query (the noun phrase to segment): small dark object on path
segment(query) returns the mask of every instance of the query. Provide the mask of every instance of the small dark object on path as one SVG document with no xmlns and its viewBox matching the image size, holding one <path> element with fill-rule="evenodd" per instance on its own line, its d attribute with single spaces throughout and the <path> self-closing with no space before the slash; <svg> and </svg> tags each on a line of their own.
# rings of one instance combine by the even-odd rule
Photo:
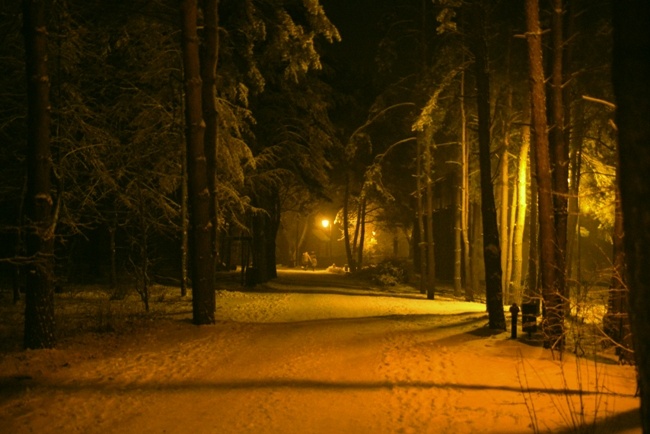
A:
<svg viewBox="0 0 650 434">
<path fill-rule="evenodd" d="M 511 338 L 516 340 L 517 336 L 517 329 L 518 315 L 520 311 L 519 307 L 518 307 L 517 303 L 513 303 L 510 308 L 511 318 Z"/>
<path fill-rule="evenodd" d="M 537 331 L 537 317 L 539 310 L 538 305 L 534 302 L 527 303 L 523 303 L 521 308 L 522 312 L 522 331 L 527 332 L 530 339 L 531 335 Z"/>
</svg>

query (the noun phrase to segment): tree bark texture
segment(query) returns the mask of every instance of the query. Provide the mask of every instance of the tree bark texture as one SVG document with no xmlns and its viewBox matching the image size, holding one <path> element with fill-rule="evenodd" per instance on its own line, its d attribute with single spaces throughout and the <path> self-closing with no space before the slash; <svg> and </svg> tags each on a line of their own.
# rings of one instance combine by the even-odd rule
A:
<svg viewBox="0 0 650 434">
<path fill-rule="evenodd" d="M 184 297 L 187 295 L 188 281 L 188 267 L 189 245 L 189 227 L 188 217 L 189 213 L 188 206 L 188 184 L 187 161 L 187 149 L 183 149 L 182 154 L 182 162 L 181 177 L 182 181 L 181 194 L 181 296 Z"/>
<path fill-rule="evenodd" d="M 197 0 L 184 0 L 181 7 L 182 15 L 183 65 L 184 66 L 187 158 L 189 206 L 190 222 L 190 243 L 192 262 L 193 320 L 195 324 L 214 324 L 216 304 L 214 286 L 214 265 L 212 247 L 212 228 L 210 214 L 210 192 L 208 182 L 204 141 L 205 125 L 202 113 L 202 83 L 200 74 L 199 43 L 197 32 Z"/>
<path fill-rule="evenodd" d="M 423 134 L 419 134 L 417 140 L 416 165 L 417 167 L 416 182 L 417 214 L 418 228 L 418 232 L 417 243 L 419 254 L 420 284 L 420 293 L 426 293 L 427 273 L 426 251 L 425 230 L 425 217 L 424 202 L 422 198 L 423 184 L 423 146 L 425 146 L 423 138 Z"/>
<path fill-rule="evenodd" d="M 530 71 L 532 135 L 532 142 L 534 146 L 538 192 L 539 237 L 540 245 L 542 292 L 544 304 L 544 315 L 542 324 L 544 335 L 544 345 L 548 348 L 562 350 L 564 341 L 563 330 L 563 301 L 556 284 L 556 243 L 549 144 L 547 130 L 546 101 L 542 55 L 541 30 L 539 22 L 539 5 L 537 0 L 526 0 L 527 39 Z"/>
<path fill-rule="evenodd" d="M 509 215 L 509 163 L 508 144 L 509 138 L 507 137 L 509 133 L 506 132 L 506 137 L 504 141 L 504 148 L 501 156 L 498 187 L 499 187 L 499 195 L 501 199 L 499 206 L 498 218 L 499 220 L 498 226 L 499 230 L 501 254 L 502 287 L 505 292 L 505 299 L 508 300 L 508 288 L 509 278 L 508 274 L 509 228 L 509 223 L 508 219 Z"/>
<path fill-rule="evenodd" d="M 503 149 L 501 161 L 501 209 L 499 230 L 500 232 L 500 239 L 502 271 L 502 286 L 504 293 L 504 299 L 508 305 L 512 304 L 511 282 L 512 270 L 512 244 L 515 220 L 517 198 L 516 193 L 516 185 L 513 181 L 513 189 L 510 188 L 510 143 L 513 117 L 513 91 L 512 86 L 507 86 L 506 95 L 505 131 L 503 143 Z M 511 80 L 511 72 L 512 42 L 509 37 L 507 45 L 507 56 L 506 79 L 509 84 Z M 510 192 L 512 189 L 512 199 L 510 199 Z"/>
<path fill-rule="evenodd" d="M 462 289 L 462 212 L 462 156 L 459 155 L 459 165 L 457 170 L 455 173 L 455 178 L 454 213 L 454 270 L 453 281 L 454 295 L 457 297 L 461 295 Z M 462 152 L 462 147 L 460 151 Z"/>
<path fill-rule="evenodd" d="M 522 128 L 522 142 L 519 154 L 518 175 L 518 183 L 517 192 L 518 196 L 517 205 L 516 220 L 514 224 L 513 243 L 513 262 L 512 285 L 513 300 L 521 306 L 522 300 L 523 253 L 523 242 L 525 229 L 527 208 L 528 162 L 528 157 L 530 146 L 530 127 L 527 125 Z"/>
<path fill-rule="evenodd" d="M 425 140 L 423 144 L 424 148 L 424 177 L 426 184 L 426 232 L 427 254 L 426 260 L 427 266 L 427 299 L 435 299 L 435 264 L 434 237 L 433 232 L 434 228 L 433 223 L 433 215 L 434 211 L 433 202 L 433 157 L 431 149 L 432 145 L 432 135 L 425 132 Z"/>
<path fill-rule="evenodd" d="M 552 17 L 552 50 L 551 97 L 550 112 L 552 116 L 549 140 L 549 145 L 552 152 L 552 164 L 554 183 L 554 220 L 556 236 L 556 262 L 557 268 L 555 277 L 556 281 L 557 291 L 568 301 L 565 289 L 566 285 L 566 257 L 568 214 L 568 194 L 569 158 L 568 147 L 565 141 L 566 136 L 565 132 L 564 95 L 564 65 L 563 58 L 565 41 L 563 36 L 564 22 L 564 9 L 563 0 L 553 0 L 552 5 L 553 10 Z"/>
<path fill-rule="evenodd" d="M 475 66 L 477 87 L 478 131 L 482 220 L 483 224 L 483 254 L 485 266 L 486 299 L 489 318 L 489 327 L 493 329 L 506 330 L 506 325 L 503 304 L 501 254 L 496 208 L 492 181 L 490 148 L 491 132 L 489 66 L 487 46 L 487 37 L 485 33 L 485 14 L 482 3 L 478 1 L 473 4 L 473 22 L 475 34 L 472 41 L 471 48 L 475 58 Z"/>
<path fill-rule="evenodd" d="M 350 184 L 351 180 L 350 171 L 346 169 L 346 180 L 343 204 L 343 222 L 344 240 L 346 252 L 346 256 L 348 261 L 348 265 L 351 272 L 356 272 L 356 258 L 355 260 L 351 246 L 349 227 L 349 213 L 350 191 Z"/>
<path fill-rule="evenodd" d="M 507 286 L 503 288 L 506 293 L 507 291 L 506 304 L 511 305 L 513 302 L 513 296 L 512 279 L 514 263 L 514 241 L 515 229 L 517 214 L 517 210 L 519 206 L 519 200 L 517 179 L 518 173 L 514 176 L 511 198 L 508 234 L 507 267 L 505 273 L 507 277 L 504 281 Z"/>
<path fill-rule="evenodd" d="M 617 352 L 620 361 L 625 361 L 633 359 L 629 322 L 628 309 L 628 289 L 626 284 L 625 273 L 624 232 L 622 209 L 620 198 L 620 189 L 617 185 L 615 196 L 615 214 L 613 236 L 613 270 L 609 288 L 607 312 L 603 318 L 603 328 L 606 333 L 617 345 Z"/>
<path fill-rule="evenodd" d="M 650 266 L 650 185 L 647 178 L 650 171 L 650 126 L 646 118 L 650 110 L 650 33 L 647 28 L 650 21 L 650 4 L 644 0 L 613 1 L 613 83 L 617 106 L 616 115 L 619 144 L 619 174 L 624 226 L 627 273 L 627 281 L 629 289 L 629 312 L 640 384 L 642 429 L 644 433 L 650 433 L 650 339 Z"/>
<path fill-rule="evenodd" d="M 27 124 L 27 158 L 26 243 L 27 255 L 32 258 L 26 273 L 26 288 L 24 338 L 24 347 L 29 348 L 53 348 L 55 344 L 55 323 L 54 319 L 53 266 L 54 226 L 52 220 L 52 204 L 50 172 L 52 165 L 50 143 L 51 110 L 49 93 L 50 85 L 47 63 L 47 39 L 45 2 L 36 0 L 23 0 L 23 12 L 28 103 Z"/>
<path fill-rule="evenodd" d="M 470 252 L 469 221 L 470 209 L 469 186 L 469 174 L 470 170 L 469 163 L 469 144 L 467 138 L 467 122 L 465 92 L 465 72 L 461 71 L 461 99 L 460 103 L 461 119 L 461 155 L 462 161 L 461 165 L 462 187 L 461 216 L 461 229 L 463 244 L 463 253 L 465 273 L 465 299 L 468 301 L 474 301 L 473 270 L 474 265 L 470 259 L 471 250 Z"/>
<path fill-rule="evenodd" d="M 534 149 L 529 150 L 530 170 L 530 181 L 529 224 L 529 238 L 528 269 L 524 297 L 527 302 L 533 299 L 537 301 L 541 300 L 541 294 L 539 290 L 539 233 L 538 192 L 536 169 L 536 161 Z"/>
<path fill-rule="evenodd" d="M 253 215 L 251 219 L 252 223 L 252 249 L 253 265 L 255 269 L 254 279 L 256 283 L 264 283 L 277 276 L 276 261 L 276 242 L 280 218 L 280 201 L 278 193 L 272 189 L 267 189 L 256 198 L 254 202 L 254 206 L 263 210 Z"/>
<path fill-rule="evenodd" d="M 357 259 L 356 266 L 358 269 L 362 269 L 364 259 L 363 259 L 365 240 L 366 218 L 366 214 L 367 204 L 365 196 L 360 197 L 359 209 L 357 219 L 357 228 L 358 230 L 355 234 L 355 246 L 358 246 L 356 252 L 357 254 Z M 358 245 L 356 244 L 357 236 L 358 232 Z"/>
<path fill-rule="evenodd" d="M 218 132 L 216 98 L 217 98 L 216 83 L 219 42 L 218 33 L 218 0 L 202 0 L 203 19 L 204 25 L 202 51 L 200 66 L 202 85 L 202 100 L 203 116 L 205 123 L 205 131 L 204 138 L 208 187 L 211 195 L 210 204 L 210 215 L 212 227 L 212 247 L 215 264 L 219 259 L 219 253 L 218 238 L 219 228 L 217 214 L 218 210 L 216 165 Z"/>
</svg>

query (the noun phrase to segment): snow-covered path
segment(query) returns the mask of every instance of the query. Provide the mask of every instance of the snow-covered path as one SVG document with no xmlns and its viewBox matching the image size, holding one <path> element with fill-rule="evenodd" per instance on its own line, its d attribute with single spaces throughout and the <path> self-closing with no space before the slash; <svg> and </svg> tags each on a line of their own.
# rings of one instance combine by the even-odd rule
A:
<svg viewBox="0 0 650 434">
<path fill-rule="evenodd" d="M 161 320 L 139 327 L 131 335 L 88 335 L 62 344 L 59 349 L 11 354 L 0 360 L 0 433 L 314 433 L 532 433 L 530 413 L 537 416 L 539 429 L 571 432 L 571 413 L 563 414 L 564 390 L 587 391 L 596 388 L 602 392 L 585 396 L 585 401 L 602 400 L 588 409 L 587 421 L 592 421 L 596 408 L 601 416 L 609 412 L 613 421 L 597 425 L 601 432 L 639 432 L 633 369 L 616 365 L 585 365 L 584 372 L 599 373 L 598 378 L 575 377 L 576 365 L 569 356 L 562 367 L 539 347 L 508 339 L 509 333 L 492 334 L 484 327 L 487 321 L 484 305 L 444 299 L 429 302 L 416 293 L 389 293 L 357 288 L 342 276 L 320 273 L 286 271 L 277 280 L 254 291 L 218 291 L 217 325 L 196 327 L 183 320 Z M 530 394 L 521 393 L 522 384 L 532 388 Z"/>
</svg>

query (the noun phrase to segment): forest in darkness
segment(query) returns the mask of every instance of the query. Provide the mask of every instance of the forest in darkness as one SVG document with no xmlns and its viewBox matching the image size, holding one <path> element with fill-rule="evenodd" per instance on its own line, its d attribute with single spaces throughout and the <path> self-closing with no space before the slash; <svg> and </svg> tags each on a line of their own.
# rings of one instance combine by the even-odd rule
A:
<svg viewBox="0 0 650 434">
<path fill-rule="evenodd" d="M 490 329 L 506 329 L 503 307 L 513 303 L 535 305 L 547 349 L 563 351 L 566 344 L 565 325 L 574 305 L 604 293 L 603 335 L 619 348 L 620 358 L 647 367 L 649 326 L 642 309 L 648 308 L 647 236 L 647 128 L 641 119 L 647 106 L 648 39 L 642 26 L 649 7 L 638 0 L 615 6 L 610 0 L 356 0 L 139 0 L 103 2 L 70 0 L 1 1 L 0 23 L 0 290 L 12 295 L 4 303 L 25 299 L 25 348 L 55 347 L 55 293 L 71 285 L 98 283 L 110 288 L 115 298 L 135 290 L 148 310 L 149 287 L 157 281 L 178 286 L 183 295 L 191 292 L 194 324 L 214 324 L 216 279 L 236 268 L 248 286 L 277 278 L 277 266 L 299 266 L 303 251 L 316 251 L 321 268 L 334 264 L 356 274 L 372 269 L 409 275 L 422 294 L 433 300 L 440 285 L 452 286 L 455 296 L 486 301 Z M 648 415 L 648 373 L 641 369 L 642 413 Z"/>
</svg>

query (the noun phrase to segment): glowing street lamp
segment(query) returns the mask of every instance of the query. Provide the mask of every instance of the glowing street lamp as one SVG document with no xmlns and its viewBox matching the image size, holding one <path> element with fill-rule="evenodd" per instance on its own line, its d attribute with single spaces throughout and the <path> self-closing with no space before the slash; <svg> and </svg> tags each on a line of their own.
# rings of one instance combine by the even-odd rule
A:
<svg viewBox="0 0 650 434">
<path fill-rule="evenodd" d="M 328 244 L 329 244 L 328 248 L 329 252 L 329 257 L 331 261 L 332 255 L 332 226 L 331 222 L 327 219 L 323 219 L 321 222 L 322 226 L 325 230 L 329 228 L 329 240 Z"/>
</svg>

